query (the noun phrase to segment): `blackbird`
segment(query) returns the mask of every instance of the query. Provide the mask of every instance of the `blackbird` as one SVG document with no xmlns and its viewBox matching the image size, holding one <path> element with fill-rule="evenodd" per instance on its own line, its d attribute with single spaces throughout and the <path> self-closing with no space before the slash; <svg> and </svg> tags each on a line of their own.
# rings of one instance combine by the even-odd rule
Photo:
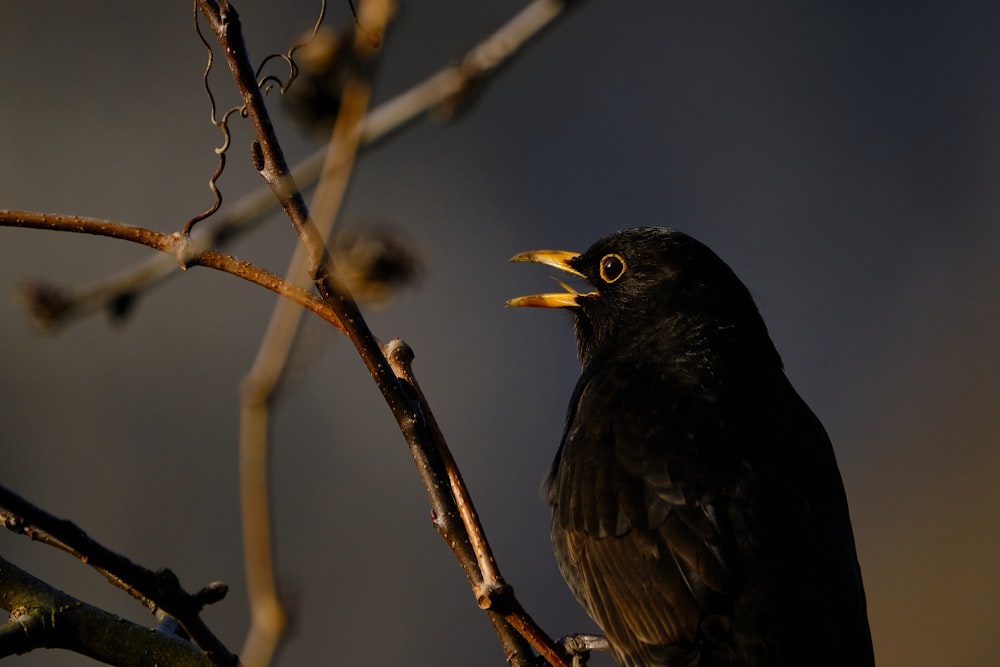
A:
<svg viewBox="0 0 1000 667">
<path fill-rule="evenodd" d="M 514 298 L 507 305 L 570 309 L 583 371 L 572 396 L 562 441 L 543 489 L 552 511 L 551 535 L 558 565 L 572 592 L 605 634 L 616 662 L 623 666 L 857 667 L 875 665 L 864 592 L 845 493 L 831 443 L 819 420 L 792 387 L 751 294 L 729 267 L 705 245 L 678 231 L 662 228 L 635 228 L 611 234 L 582 254 L 547 250 L 519 253 L 511 261 L 545 263 L 589 282 L 583 294 L 561 282 L 564 292 Z"/>
</svg>

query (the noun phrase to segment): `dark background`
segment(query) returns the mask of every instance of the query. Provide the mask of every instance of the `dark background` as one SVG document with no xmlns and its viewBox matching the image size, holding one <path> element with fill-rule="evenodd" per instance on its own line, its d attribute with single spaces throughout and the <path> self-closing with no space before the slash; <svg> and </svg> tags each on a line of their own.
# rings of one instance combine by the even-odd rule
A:
<svg viewBox="0 0 1000 667">
<path fill-rule="evenodd" d="M 402 336 L 416 349 L 419 376 L 475 497 L 504 573 L 539 622 L 554 635 L 591 629 L 554 569 L 538 486 L 558 443 L 566 403 L 578 372 L 568 318 L 560 313 L 504 309 L 504 299 L 551 286 L 546 270 L 504 263 L 514 252 L 541 247 L 580 250 L 610 231 L 634 225 L 672 225 L 714 247 L 754 291 L 793 381 L 832 434 L 850 497 L 879 664 L 996 666 L 1000 501 L 997 403 L 1000 278 L 999 4 L 986 2 L 866 3 L 592 2 L 586 2 L 507 67 L 468 116 L 451 127 L 422 122 L 363 156 L 352 184 L 346 218 L 395 220 L 422 248 L 427 271 L 418 287 L 369 320 L 378 337 Z M 94 317 L 45 338 L 35 335 L 12 297 L 19 280 L 41 276 L 61 284 L 93 280 L 148 256 L 149 250 L 112 240 L 27 230 L 0 232 L 0 481 L 145 565 L 173 567 L 190 589 L 219 578 L 231 584 L 230 598 L 205 614 L 233 649 L 240 648 L 247 623 L 236 488 L 238 391 L 271 310 L 273 295 L 222 274 L 195 268 L 145 298 L 125 327 Z M 283 664 L 503 665 L 503 656 L 453 557 L 428 522 L 428 505 L 401 436 L 351 347 L 334 332 L 310 320 L 274 421 L 274 484 L 279 566 L 300 612 Z M 172 231 L 211 202 L 206 185 L 218 143 L 200 81 L 205 56 L 184 3 L 2 3 L 0 13 L 0 207 L 91 215 Z M 377 98 L 387 99 L 460 55 L 520 8 L 521 2 L 407 2 L 386 41 Z M 2 554 L 71 593 L 145 623 L 151 621 L 134 602 L 64 555 L 12 535 L 0 535 Z M 239 2 L 254 60 L 285 49 L 313 21 L 316 2 Z M 294 242 L 287 221 L 278 217 L 234 248 L 236 254 L 282 272 Z M 245 160 L 249 133 L 240 128 L 221 185 L 230 202 L 261 184 Z M 293 163 L 313 150 L 317 141 L 278 113 L 278 130 Z M 69 654 L 39 651 L 12 665 L 86 665 Z M 223 106 L 236 101 L 224 66 L 213 80 Z M 331 22 L 347 21 L 346 3 L 334 4 Z"/>
</svg>

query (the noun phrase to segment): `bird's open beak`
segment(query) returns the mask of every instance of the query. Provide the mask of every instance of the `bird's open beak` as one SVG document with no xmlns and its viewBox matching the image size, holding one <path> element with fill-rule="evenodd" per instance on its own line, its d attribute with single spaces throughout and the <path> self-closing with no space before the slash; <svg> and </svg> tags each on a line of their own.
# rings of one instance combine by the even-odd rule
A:
<svg viewBox="0 0 1000 667">
<path fill-rule="evenodd" d="M 562 292 L 541 294 L 517 297 L 507 301 L 506 306 L 558 308 L 568 308 L 578 306 L 577 298 L 581 295 L 569 286 L 559 280 L 555 281 L 566 291 Z M 548 250 L 537 250 L 519 253 L 511 258 L 509 262 L 532 262 L 551 266 L 580 277 L 586 277 L 582 273 L 571 266 L 570 261 L 579 256 L 575 252 Z"/>
</svg>

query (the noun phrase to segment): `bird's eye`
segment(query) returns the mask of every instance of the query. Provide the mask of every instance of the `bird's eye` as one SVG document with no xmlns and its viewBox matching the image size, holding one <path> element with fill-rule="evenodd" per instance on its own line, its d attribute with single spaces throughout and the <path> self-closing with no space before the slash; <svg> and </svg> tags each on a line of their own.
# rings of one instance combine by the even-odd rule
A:
<svg viewBox="0 0 1000 667">
<path fill-rule="evenodd" d="M 602 259 L 600 265 L 600 277 L 607 283 L 612 283 L 618 280 L 624 273 L 626 269 L 626 264 L 624 260 L 620 255 L 614 254 L 608 254 Z"/>
</svg>

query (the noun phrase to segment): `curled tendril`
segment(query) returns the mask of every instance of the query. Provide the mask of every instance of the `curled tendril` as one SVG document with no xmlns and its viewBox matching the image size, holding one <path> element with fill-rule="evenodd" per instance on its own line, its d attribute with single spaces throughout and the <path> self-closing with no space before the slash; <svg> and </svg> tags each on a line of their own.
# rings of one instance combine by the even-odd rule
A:
<svg viewBox="0 0 1000 667">
<path fill-rule="evenodd" d="M 287 82 L 283 83 L 279 77 L 275 75 L 268 75 L 258 80 L 258 85 L 265 96 L 269 93 L 275 83 L 278 87 L 279 91 L 283 94 L 287 88 L 297 76 L 298 72 L 298 67 L 283 54 L 273 54 L 264 61 L 274 58 L 280 58 L 287 61 L 290 67 L 290 75 Z M 258 77 L 260 72 L 258 69 Z"/>
<path fill-rule="evenodd" d="M 196 33 L 206 49 L 207 55 L 206 66 L 203 75 L 203 86 L 210 102 L 211 123 L 220 129 L 223 136 L 223 144 L 214 151 L 219 157 L 218 165 L 209 182 L 209 186 L 216 199 L 210 208 L 192 218 L 184 225 L 183 234 L 188 236 L 195 224 L 214 214 L 222 205 L 222 195 L 217 183 L 226 166 L 226 155 L 231 144 L 231 136 L 228 124 L 230 116 L 238 111 L 241 117 L 246 118 L 248 113 L 245 105 L 232 107 L 225 112 L 221 118 L 217 118 L 216 102 L 209 81 L 209 77 L 214 61 L 214 53 L 211 46 L 200 29 L 198 6 L 194 2 L 194 26 Z M 258 85 L 265 95 L 275 83 L 283 94 L 298 75 L 299 69 L 293 58 L 296 51 L 310 43 L 317 35 L 326 14 L 326 0 L 321 0 L 321 8 L 310 35 L 303 41 L 294 45 L 286 54 L 273 54 L 264 59 L 257 71 Z M 279 58 L 289 65 L 289 79 L 283 83 L 278 76 L 270 75 L 261 78 L 261 73 L 266 64 L 273 58 Z"/>
<path fill-rule="evenodd" d="M 231 137 L 228 125 L 228 120 L 232 113 L 239 111 L 245 113 L 243 107 L 234 107 L 226 111 L 220 119 L 216 117 L 216 102 L 209 83 L 209 77 L 214 61 L 214 54 L 211 46 L 202 33 L 198 17 L 198 8 L 195 2 L 193 18 L 196 33 L 206 48 L 207 54 L 206 66 L 203 75 L 203 86 L 210 101 L 210 120 L 213 125 L 219 128 L 223 135 L 223 145 L 215 149 L 215 153 L 219 156 L 219 162 L 216 170 L 210 179 L 209 186 L 215 198 L 211 207 L 205 211 L 193 217 L 184 225 L 183 234 L 188 236 L 194 225 L 212 215 L 220 208 L 222 201 L 222 195 L 216 183 L 225 169 L 226 161 L 226 154 L 231 144 Z"/>
<path fill-rule="evenodd" d="M 300 42 L 295 44 L 286 54 L 272 54 L 263 59 L 257 70 L 256 77 L 264 95 L 270 91 L 273 85 L 277 85 L 280 93 L 284 94 L 288 88 L 298 76 L 299 68 L 294 59 L 295 52 L 307 45 L 315 39 L 324 20 L 326 12 L 326 0 L 321 0 L 321 5 L 319 13 L 309 36 Z M 289 69 L 288 81 L 284 82 L 276 75 L 268 75 L 261 78 L 262 71 L 272 59 L 279 59 L 285 62 Z"/>
<path fill-rule="evenodd" d="M 296 51 L 305 46 L 315 38 L 324 20 L 326 11 L 326 0 L 321 0 L 321 4 L 320 11 L 314 24 L 313 28 L 309 37 L 303 41 L 293 46 L 287 54 L 288 58 L 292 59 Z"/>
</svg>

